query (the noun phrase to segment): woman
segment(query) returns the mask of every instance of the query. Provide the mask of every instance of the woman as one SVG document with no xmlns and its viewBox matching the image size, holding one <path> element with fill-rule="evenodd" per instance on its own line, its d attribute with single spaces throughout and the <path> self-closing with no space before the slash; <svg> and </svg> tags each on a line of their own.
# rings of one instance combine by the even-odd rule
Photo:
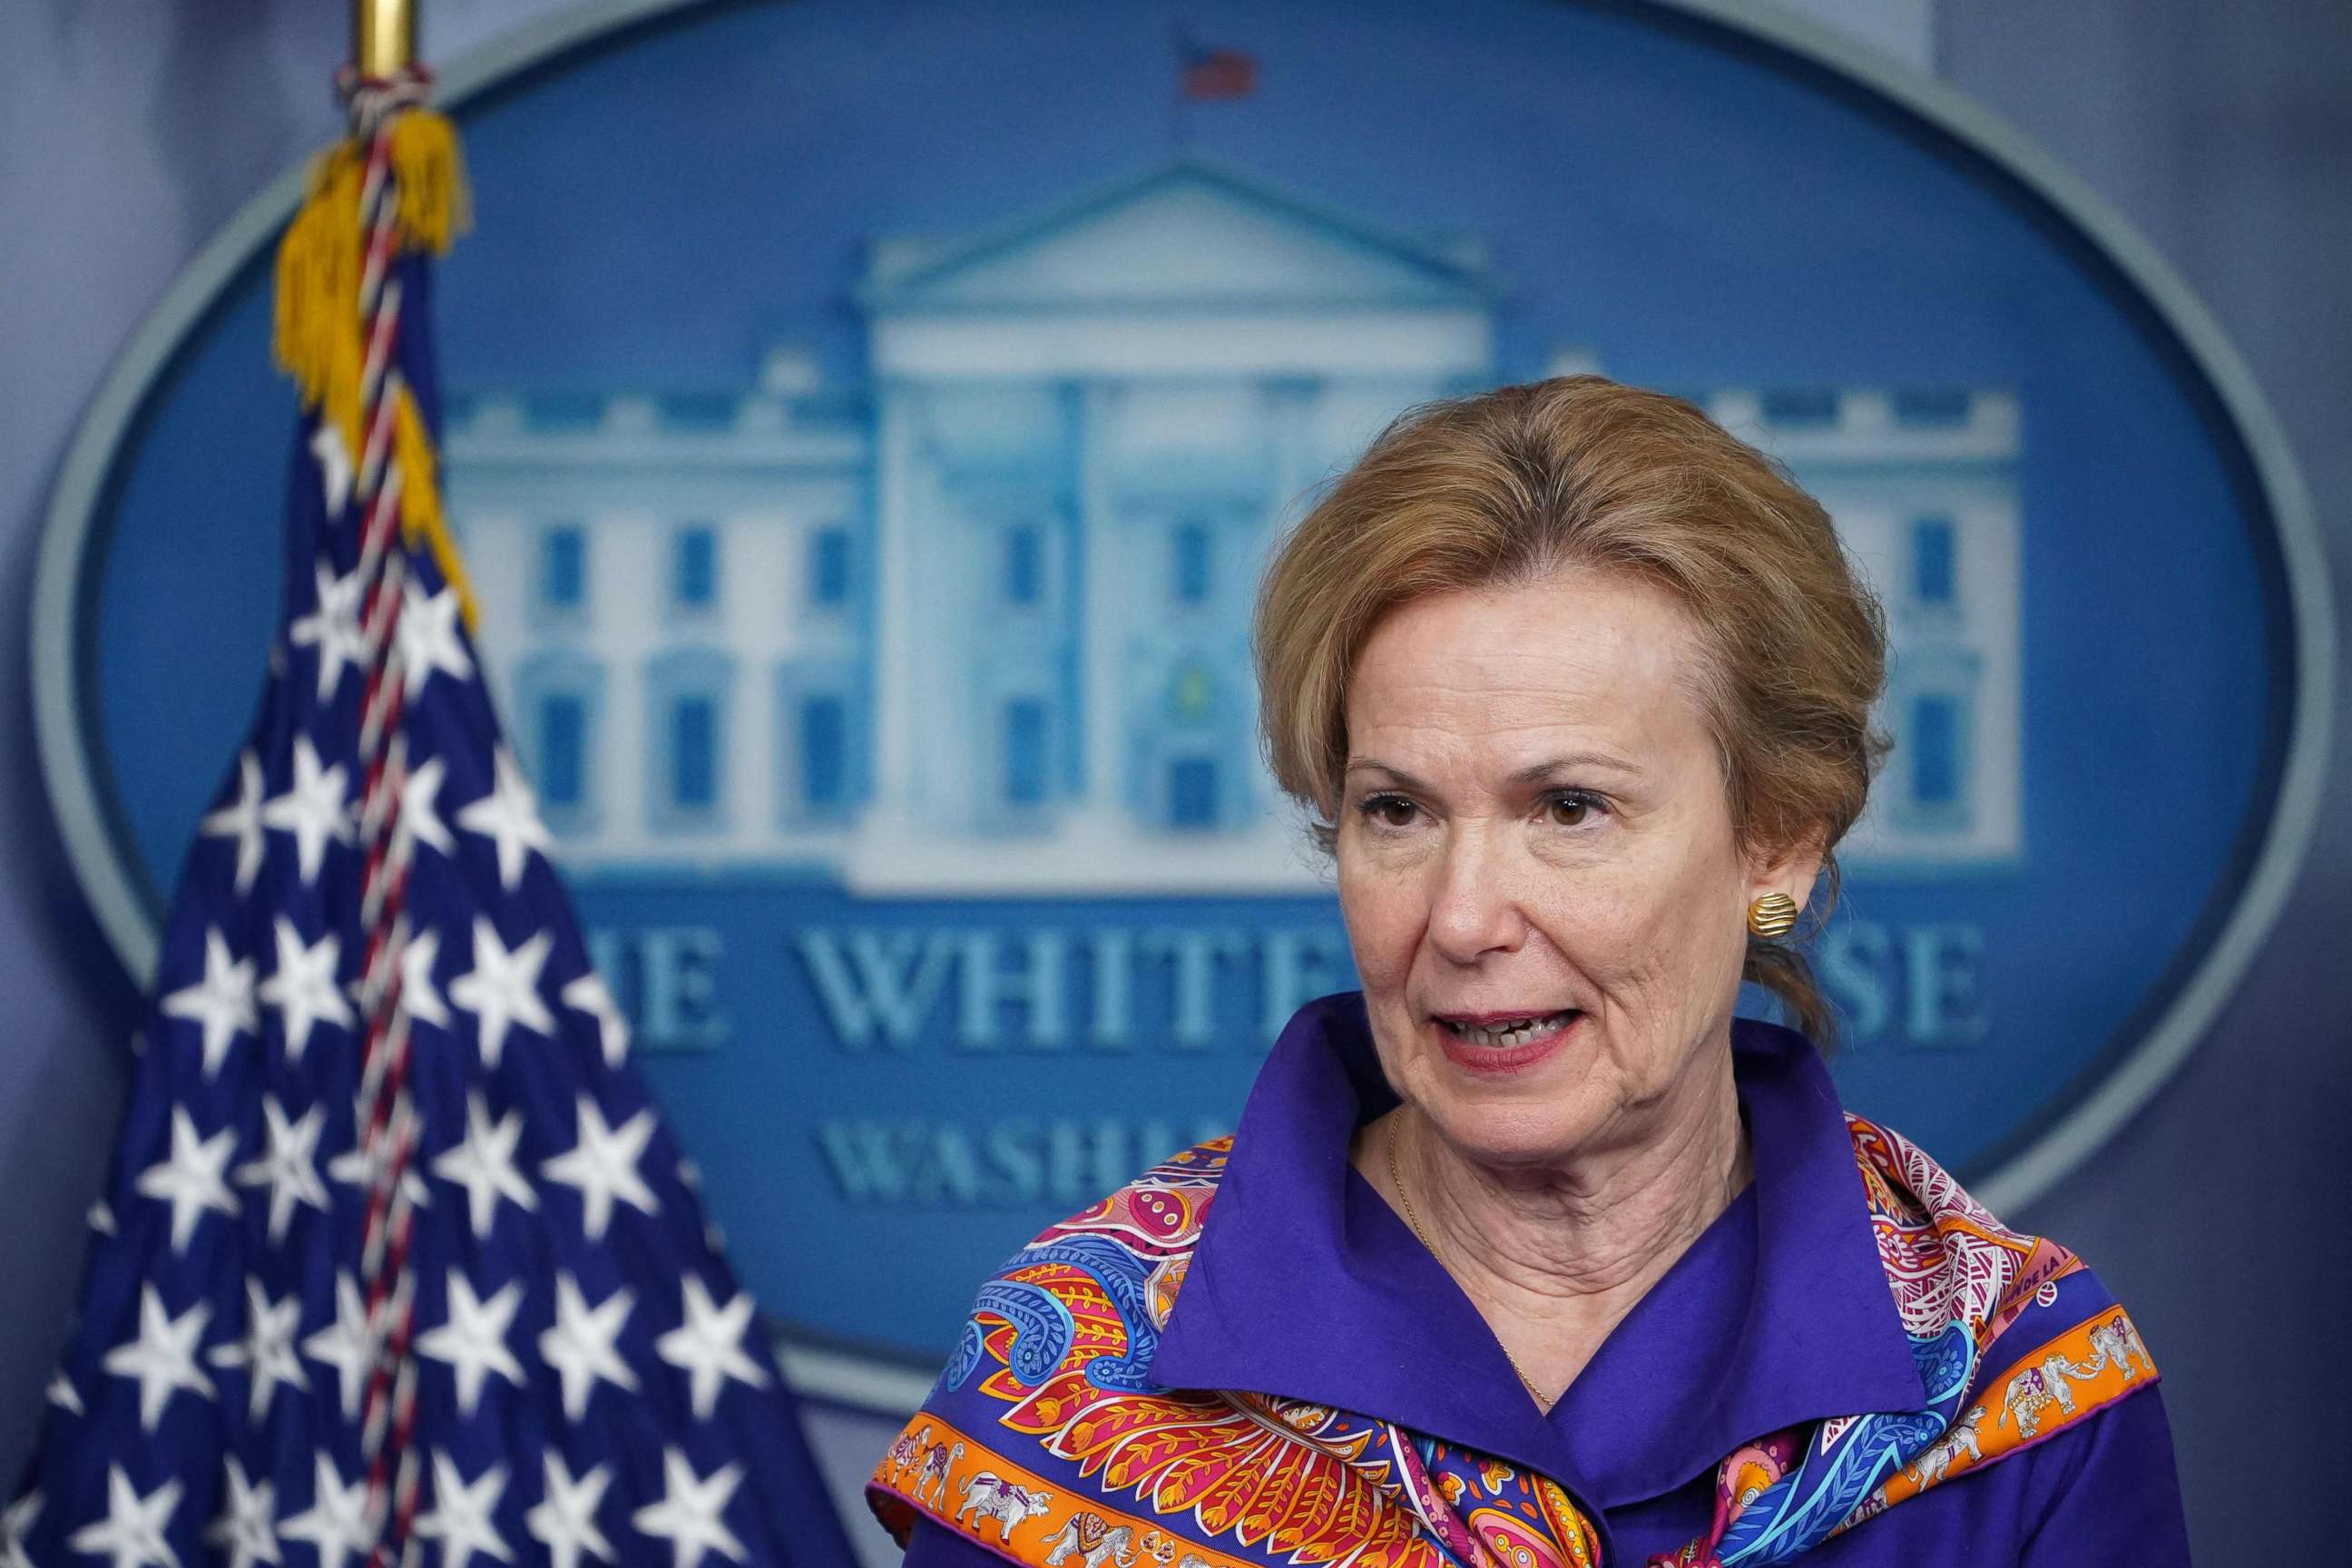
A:
<svg viewBox="0 0 2352 1568">
<path fill-rule="evenodd" d="M 2187 1560 L 2176 1477 L 2153 1363 L 2126 1315 L 2064 1247 L 2007 1230 L 1899 1135 L 1843 1112 L 1813 1044 L 1832 1025 L 1791 927 L 1835 894 L 1835 846 L 1860 816 L 1883 745 L 1868 719 L 1885 676 L 1884 624 L 1817 502 L 1689 404 L 1578 376 L 1429 406 L 1391 426 L 1286 542 L 1261 591 L 1255 632 L 1265 742 L 1277 782 L 1317 815 L 1363 988 L 1304 1008 L 1278 1039 L 1232 1139 L 1189 1152 L 1037 1238 L 985 1286 L 941 1381 L 875 1474 L 869 1496 L 918 1568 L 1495 1563 L 2158 1564 Z M 1773 991 L 1798 1029 L 1733 1017 L 1743 978 Z"/>
</svg>

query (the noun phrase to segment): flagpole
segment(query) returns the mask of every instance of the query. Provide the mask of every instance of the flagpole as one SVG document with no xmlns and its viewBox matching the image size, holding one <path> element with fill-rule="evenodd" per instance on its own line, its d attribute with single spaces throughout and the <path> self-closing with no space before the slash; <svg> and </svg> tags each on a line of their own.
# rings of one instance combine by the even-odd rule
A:
<svg viewBox="0 0 2352 1568">
<path fill-rule="evenodd" d="M 352 0 L 353 64 L 362 79 L 383 79 L 412 64 L 416 57 L 418 0 Z"/>
</svg>

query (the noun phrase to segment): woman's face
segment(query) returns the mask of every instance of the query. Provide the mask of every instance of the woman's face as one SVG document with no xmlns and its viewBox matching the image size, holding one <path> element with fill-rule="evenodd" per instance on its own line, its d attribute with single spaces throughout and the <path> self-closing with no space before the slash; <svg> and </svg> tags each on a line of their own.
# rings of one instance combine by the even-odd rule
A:
<svg viewBox="0 0 2352 1568">
<path fill-rule="evenodd" d="M 1779 868 L 1753 866 L 1736 849 L 1719 756 L 1691 679 L 1703 654 L 1685 612 L 1666 592 L 1631 575 L 1578 570 L 1528 586 L 1452 592 L 1404 603 L 1376 625 L 1352 671 L 1346 713 L 1349 752 L 1338 816 L 1339 889 L 1378 1051 L 1391 1083 L 1465 1154 L 1496 1165 L 1545 1164 L 1650 1140 L 1670 1125 L 1696 1065 L 1724 1048 L 1743 965 L 1747 904 L 1769 889 L 1804 900 L 1819 858 L 1799 855 Z"/>
</svg>

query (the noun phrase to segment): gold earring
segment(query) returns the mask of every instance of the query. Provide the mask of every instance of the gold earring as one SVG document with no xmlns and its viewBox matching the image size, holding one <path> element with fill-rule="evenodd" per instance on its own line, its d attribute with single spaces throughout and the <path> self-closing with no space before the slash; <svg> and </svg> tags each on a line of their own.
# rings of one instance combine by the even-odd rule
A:
<svg viewBox="0 0 2352 1568">
<path fill-rule="evenodd" d="M 1793 927 L 1799 914 L 1799 906 L 1790 895 L 1776 891 L 1758 897 L 1748 907 L 1747 917 L 1748 928 L 1756 936 L 1769 940 L 1781 936 Z"/>
</svg>

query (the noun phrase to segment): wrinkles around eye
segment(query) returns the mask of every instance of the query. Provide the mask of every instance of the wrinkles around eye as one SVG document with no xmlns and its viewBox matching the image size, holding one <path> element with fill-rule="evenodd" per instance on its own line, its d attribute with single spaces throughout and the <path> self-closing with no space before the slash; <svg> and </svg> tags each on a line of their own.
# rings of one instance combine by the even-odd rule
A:
<svg viewBox="0 0 2352 1568">
<path fill-rule="evenodd" d="M 1606 802 L 1584 791 L 1557 791 L 1548 794 L 1538 805 L 1546 825 L 1568 831 L 1585 831 L 1609 814 Z M 1381 792 L 1361 798 L 1355 806 L 1360 816 L 1375 833 L 1393 835 L 1410 830 L 1416 817 L 1428 816 L 1418 803 L 1391 792 Z M 1573 820 L 1562 821 L 1556 814 L 1570 810 L 1577 814 Z M 1400 818 L 1394 813 L 1408 814 Z"/>
</svg>

